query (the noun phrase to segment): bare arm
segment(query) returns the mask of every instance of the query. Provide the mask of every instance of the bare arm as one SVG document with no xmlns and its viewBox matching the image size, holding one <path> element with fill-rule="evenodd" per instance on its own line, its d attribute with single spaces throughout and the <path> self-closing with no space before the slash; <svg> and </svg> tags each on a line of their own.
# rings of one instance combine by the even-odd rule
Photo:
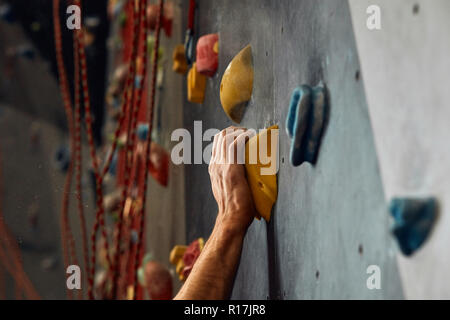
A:
<svg viewBox="0 0 450 320">
<path fill-rule="evenodd" d="M 244 166 L 237 163 L 237 149 L 245 146 L 245 141 L 249 136 L 244 130 L 231 127 L 221 132 L 215 136 L 212 151 L 212 156 L 209 167 L 212 188 L 214 196 L 218 204 L 219 210 L 215 225 L 212 233 L 188 278 L 175 299 L 226 299 L 230 296 L 242 249 L 243 241 L 247 230 L 253 220 L 254 214 L 254 208 L 252 196 L 246 179 Z"/>
</svg>

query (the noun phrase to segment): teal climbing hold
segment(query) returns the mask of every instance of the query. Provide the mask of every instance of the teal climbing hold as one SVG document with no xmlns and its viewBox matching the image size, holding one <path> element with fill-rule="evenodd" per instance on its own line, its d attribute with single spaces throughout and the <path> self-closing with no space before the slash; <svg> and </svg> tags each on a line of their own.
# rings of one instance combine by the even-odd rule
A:
<svg viewBox="0 0 450 320">
<path fill-rule="evenodd" d="M 391 202 L 389 208 L 391 214 L 394 219 L 394 224 L 392 230 L 392 232 L 398 243 L 401 251 L 404 255 L 409 256 L 421 247 L 428 237 L 431 231 L 437 216 L 438 205 L 436 198 L 427 198 L 423 199 L 417 198 L 394 198 Z"/>
<path fill-rule="evenodd" d="M 149 129 L 149 125 L 146 123 L 139 123 L 137 127 L 137 135 L 140 141 L 146 141 L 148 136 Z"/>
<path fill-rule="evenodd" d="M 289 109 L 286 121 L 286 128 L 287 134 L 291 140 L 290 161 L 293 166 L 299 166 L 304 162 L 308 162 L 314 164 L 316 160 L 325 122 L 327 108 L 326 107 L 326 97 L 325 88 L 320 84 L 313 88 L 307 85 L 303 85 L 295 89 L 292 94 L 290 102 Z"/>
</svg>

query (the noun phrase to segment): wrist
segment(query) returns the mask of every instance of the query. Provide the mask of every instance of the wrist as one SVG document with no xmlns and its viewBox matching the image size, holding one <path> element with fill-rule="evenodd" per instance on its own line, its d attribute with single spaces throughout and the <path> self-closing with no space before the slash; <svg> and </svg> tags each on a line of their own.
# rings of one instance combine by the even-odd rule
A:
<svg viewBox="0 0 450 320">
<path fill-rule="evenodd" d="M 219 212 L 217 220 L 213 230 L 213 234 L 220 240 L 225 241 L 230 241 L 234 239 L 242 239 L 244 238 L 250 223 L 245 222 L 240 219 L 235 219 L 232 215 L 224 213 Z"/>
</svg>

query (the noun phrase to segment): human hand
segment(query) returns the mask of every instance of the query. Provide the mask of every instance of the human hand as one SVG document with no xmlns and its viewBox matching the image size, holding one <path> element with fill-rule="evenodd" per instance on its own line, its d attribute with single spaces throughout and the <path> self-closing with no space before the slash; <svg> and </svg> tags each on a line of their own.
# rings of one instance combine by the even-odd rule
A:
<svg viewBox="0 0 450 320">
<path fill-rule="evenodd" d="M 247 229 L 253 220 L 255 214 L 255 210 L 252 196 L 250 188 L 246 178 L 244 165 L 245 161 L 245 143 L 254 133 L 244 128 L 230 127 L 215 135 L 213 144 L 211 160 L 209 166 L 209 171 L 212 189 L 214 197 L 217 202 L 219 210 L 216 223 L 216 227 L 224 228 L 228 231 L 232 232 L 245 233 Z"/>
</svg>

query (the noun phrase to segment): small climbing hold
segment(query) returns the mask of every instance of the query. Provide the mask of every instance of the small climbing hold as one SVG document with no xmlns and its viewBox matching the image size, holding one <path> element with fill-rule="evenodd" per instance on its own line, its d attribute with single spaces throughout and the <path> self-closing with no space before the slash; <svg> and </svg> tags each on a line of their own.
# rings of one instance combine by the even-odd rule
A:
<svg viewBox="0 0 450 320">
<path fill-rule="evenodd" d="M 196 1 L 194 0 L 190 0 L 189 3 L 188 15 L 186 32 L 184 45 L 186 58 L 188 65 L 192 65 L 194 57 L 193 53 L 194 47 L 194 31 L 195 19 L 196 5 Z"/>
<path fill-rule="evenodd" d="M 31 46 L 27 44 L 23 44 L 16 47 L 12 47 L 7 49 L 6 55 L 11 58 L 18 57 L 26 58 L 26 59 L 30 60 L 34 60 L 35 56 L 35 52 Z"/>
<path fill-rule="evenodd" d="M 189 275 L 196 261 L 204 247 L 204 238 L 199 238 L 188 245 L 190 246 L 182 246 L 178 245 L 173 248 L 170 254 L 170 263 L 176 266 L 176 271 L 181 281 L 185 281 Z"/>
<path fill-rule="evenodd" d="M 146 254 L 143 259 L 141 267 L 138 270 L 138 278 L 140 285 L 146 289 L 150 300 L 168 300 L 172 299 L 172 279 L 170 273 L 167 268 L 160 263 L 154 260 L 151 254 Z"/>
<path fill-rule="evenodd" d="M 41 260 L 40 265 L 43 270 L 48 271 L 53 269 L 57 266 L 58 262 L 57 258 L 54 256 L 50 256 Z"/>
<path fill-rule="evenodd" d="M 117 146 L 119 149 L 123 149 L 125 147 L 127 140 L 127 138 L 126 133 L 124 133 L 120 135 L 117 141 Z"/>
<path fill-rule="evenodd" d="M 141 87 L 141 81 L 143 77 L 142 75 L 136 75 L 135 78 L 135 87 L 136 89 L 140 89 Z"/>
<path fill-rule="evenodd" d="M 40 22 L 39 21 L 35 21 L 30 24 L 30 28 L 32 32 L 38 32 L 40 31 L 42 27 Z"/>
<path fill-rule="evenodd" d="M 16 20 L 15 14 L 14 14 L 10 4 L 3 4 L 1 5 L 0 6 L 0 19 L 8 23 L 14 23 Z"/>
<path fill-rule="evenodd" d="M 224 73 L 220 87 L 220 99 L 224 110 L 228 117 L 235 122 L 240 123 L 247 103 L 251 98 L 253 86 L 253 80 L 254 76 L 253 67 L 252 50 L 250 45 L 248 45 L 237 54 L 230 63 Z"/>
<path fill-rule="evenodd" d="M 392 228 L 392 232 L 398 243 L 401 250 L 404 255 L 409 256 L 421 247 L 428 237 L 437 218 L 438 204 L 436 198 L 426 198 L 422 199 L 418 198 L 395 198 L 391 200 L 389 208 L 391 214 L 394 219 L 394 224 Z"/>
<path fill-rule="evenodd" d="M 104 208 L 106 212 L 113 212 L 120 209 L 120 207 L 122 191 L 121 189 L 116 189 L 116 190 L 109 194 L 105 195 L 104 200 Z"/>
<path fill-rule="evenodd" d="M 180 281 L 184 280 L 182 276 L 182 271 L 184 267 L 183 257 L 185 252 L 186 252 L 187 246 L 181 245 L 177 245 L 171 251 L 169 260 L 171 264 L 173 264 L 176 268 L 176 272 L 179 276 Z"/>
<path fill-rule="evenodd" d="M 101 21 L 99 17 L 97 16 L 87 16 L 89 17 L 85 17 L 84 21 L 86 22 L 84 23 L 87 28 L 97 28 L 100 24 Z"/>
<path fill-rule="evenodd" d="M 65 145 L 61 145 L 56 151 L 54 158 L 55 158 L 55 162 L 56 166 L 61 172 L 65 172 L 68 170 L 70 162 L 70 152 L 69 148 Z"/>
<path fill-rule="evenodd" d="M 173 71 L 184 75 L 187 71 L 188 67 L 186 58 L 185 54 L 184 45 L 182 44 L 178 44 L 175 48 L 173 52 L 173 68 L 172 66 Z"/>
<path fill-rule="evenodd" d="M 187 86 L 188 101 L 195 103 L 202 104 L 204 100 L 206 85 L 206 77 L 198 72 L 196 65 L 196 63 L 194 63 L 188 73 Z"/>
<path fill-rule="evenodd" d="M 116 150 L 113 155 L 112 160 L 111 158 L 111 163 L 109 168 L 108 173 L 113 176 L 116 176 L 117 170 L 118 155 L 117 150 Z"/>
<path fill-rule="evenodd" d="M 272 207 L 277 198 L 277 182 L 276 173 L 278 153 L 278 144 L 274 145 L 272 143 L 272 139 L 278 142 L 278 126 L 274 125 L 259 133 L 259 135 L 253 137 L 246 143 L 246 161 L 245 166 L 247 177 L 252 194 L 257 213 L 256 218 L 259 220 L 262 216 L 266 221 L 270 221 Z M 275 163 L 271 163 L 270 161 L 264 161 L 260 158 L 262 153 L 264 157 L 264 152 L 258 151 L 258 145 L 260 150 L 267 142 L 266 156 L 270 159 L 275 159 Z M 251 153 L 256 161 L 252 162 Z M 272 166 L 276 166 L 274 170 L 270 170 Z M 269 172 L 262 171 L 267 169 Z M 271 138 L 273 134 L 275 138 Z"/>
<path fill-rule="evenodd" d="M 83 33 L 83 42 L 86 47 L 90 47 L 95 41 L 95 34 L 85 28 L 84 32 Z"/>
<path fill-rule="evenodd" d="M 147 139 L 148 134 L 149 130 L 149 126 L 148 123 L 139 123 L 136 130 L 137 130 L 137 135 L 140 141 L 146 141 Z"/>
<path fill-rule="evenodd" d="M 122 11 L 120 14 L 119 19 L 119 23 L 122 28 L 125 27 L 125 26 L 127 22 L 127 15 L 125 11 Z"/>
<path fill-rule="evenodd" d="M 138 232 L 134 229 L 132 229 L 130 235 L 131 241 L 133 244 L 137 244 L 139 241 L 139 237 Z"/>
<path fill-rule="evenodd" d="M 217 46 L 218 50 L 218 44 L 219 38 L 218 34 L 210 34 L 200 37 L 198 40 L 196 50 L 196 63 L 198 72 L 211 78 L 216 73 L 218 66 L 218 51 L 213 50 Z"/>
<path fill-rule="evenodd" d="M 147 38 L 147 51 L 150 57 L 150 63 L 153 63 L 153 54 L 155 43 L 155 36 L 153 35 L 149 35 Z M 158 66 L 161 67 L 164 62 L 163 60 L 164 56 L 164 48 L 161 44 L 158 49 Z"/>
<path fill-rule="evenodd" d="M 325 88 L 320 84 L 313 88 L 307 85 L 303 85 L 295 89 L 292 94 L 288 113 L 286 121 L 286 130 L 288 135 L 291 140 L 290 161 L 293 166 L 299 166 L 305 161 L 314 164 L 316 160 L 324 126 L 326 114 L 326 101 Z"/>
<path fill-rule="evenodd" d="M 188 65 L 191 65 L 193 62 L 193 55 L 194 39 L 193 30 L 189 29 L 186 32 L 184 47 L 185 49 L 185 57 Z"/>
<path fill-rule="evenodd" d="M 167 187 L 169 178 L 169 171 L 170 155 L 162 146 L 157 143 L 152 141 L 151 146 L 150 162 L 149 167 L 149 172 L 152 177 L 163 187 Z"/>
</svg>

